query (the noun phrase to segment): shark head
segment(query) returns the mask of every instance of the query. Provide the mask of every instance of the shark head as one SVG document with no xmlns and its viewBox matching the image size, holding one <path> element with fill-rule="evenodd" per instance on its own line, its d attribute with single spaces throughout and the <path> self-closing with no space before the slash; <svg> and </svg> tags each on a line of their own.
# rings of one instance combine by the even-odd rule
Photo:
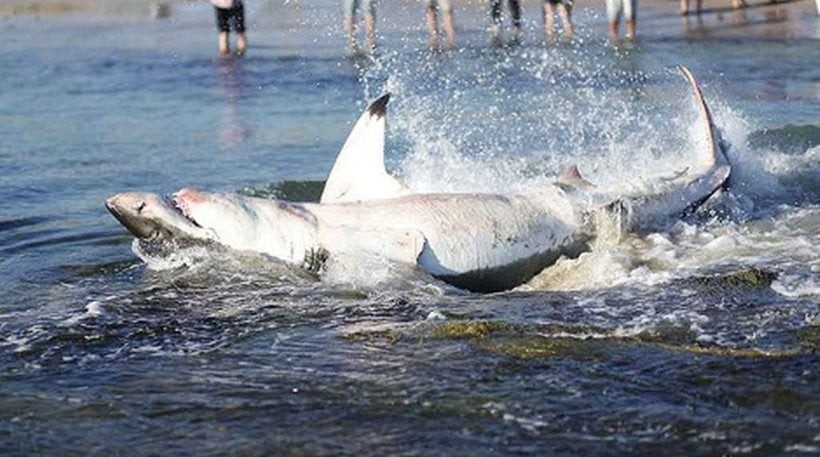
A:
<svg viewBox="0 0 820 457">
<path fill-rule="evenodd" d="M 176 198 L 166 199 L 152 193 L 128 192 L 115 195 L 106 200 L 106 207 L 113 216 L 137 238 L 145 241 L 188 240 L 211 240 L 215 238 L 214 231 L 203 225 L 193 217 L 187 213 L 185 207 L 179 204 Z"/>
<path fill-rule="evenodd" d="M 192 189 L 183 189 L 166 198 L 151 193 L 129 192 L 115 195 L 105 202 L 108 209 L 120 223 L 140 240 L 159 243 L 172 240 L 176 242 L 214 241 L 224 245 L 240 249 L 254 249 L 259 245 L 265 245 L 268 241 L 265 237 L 265 233 L 276 233 L 275 224 L 267 224 L 268 220 L 253 203 L 241 197 L 203 192 Z M 274 217 L 270 218 L 275 221 L 282 219 Z"/>
<path fill-rule="evenodd" d="M 288 260 L 292 258 L 299 260 L 306 247 L 293 248 L 295 242 L 311 242 L 313 221 L 304 211 L 293 205 L 232 195 L 208 193 L 186 188 L 166 198 L 150 193 L 139 193 L 133 192 L 117 194 L 107 200 L 106 206 L 118 221 L 140 240 L 158 245 L 170 240 L 176 245 L 214 242 L 231 248 L 265 253 L 277 258 Z"/>
</svg>

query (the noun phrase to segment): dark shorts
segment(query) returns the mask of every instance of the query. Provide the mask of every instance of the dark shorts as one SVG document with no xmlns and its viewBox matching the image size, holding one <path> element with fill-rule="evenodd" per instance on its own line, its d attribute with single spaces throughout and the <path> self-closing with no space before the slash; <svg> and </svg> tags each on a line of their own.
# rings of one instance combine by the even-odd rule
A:
<svg viewBox="0 0 820 457">
<path fill-rule="evenodd" d="M 215 7 L 217 28 L 221 32 L 227 32 L 231 29 L 238 33 L 245 33 L 244 7 L 242 3 L 241 3 L 229 9 L 224 9 Z"/>
<path fill-rule="evenodd" d="M 549 3 L 552 5 L 564 4 L 568 9 L 571 9 L 572 5 L 572 0 L 545 0 L 545 3 Z"/>
</svg>

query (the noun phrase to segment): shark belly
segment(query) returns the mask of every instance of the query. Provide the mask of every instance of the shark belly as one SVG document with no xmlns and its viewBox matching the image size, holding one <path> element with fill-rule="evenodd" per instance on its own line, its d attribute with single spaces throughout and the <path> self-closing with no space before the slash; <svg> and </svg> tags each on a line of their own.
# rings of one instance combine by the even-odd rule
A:
<svg viewBox="0 0 820 457">
<path fill-rule="evenodd" d="M 525 283 L 546 268 L 552 265 L 562 256 L 573 258 L 578 256 L 588 249 L 585 239 L 579 237 L 568 244 L 532 254 L 528 257 L 520 258 L 509 263 L 493 267 L 482 268 L 458 274 L 432 275 L 436 278 L 460 288 L 474 292 L 487 293 L 508 290 Z M 418 265 L 424 270 L 423 261 Z"/>
<path fill-rule="evenodd" d="M 550 214 L 537 211 L 525 211 L 525 208 L 516 207 L 514 216 L 500 218 L 490 217 L 488 221 L 474 221 L 474 227 L 484 227 L 484 231 L 465 230 L 444 235 L 440 233 L 430 237 L 418 259 L 418 267 L 439 279 L 461 288 L 476 292 L 494 292 L 513 288 L 526 282 L 545 268 L 551 265 L 561 256 L 576 257 L 586 249 L 587 236 L 573 225 L 567 223 Z"/>
<path fill-rule="evenodd" d="M 388 202 L 362 202 L 310 207 L 319 222 L 323 247 L 332 255 L 336 253 L 354 255 L 365 252 L 396 261 L 412 264 L 435 277 L 462 288 L 475 291 L 498 291 L 522 284 L 563 255 L 576 256 L 584 249 L 585 237 L 574 223 L 523 196 L 503 196 L 483 194 L 436 194 L 408 196 Z M 354 227 L 349 224 L 351 220 L 357 221 Z"/>
</svg>

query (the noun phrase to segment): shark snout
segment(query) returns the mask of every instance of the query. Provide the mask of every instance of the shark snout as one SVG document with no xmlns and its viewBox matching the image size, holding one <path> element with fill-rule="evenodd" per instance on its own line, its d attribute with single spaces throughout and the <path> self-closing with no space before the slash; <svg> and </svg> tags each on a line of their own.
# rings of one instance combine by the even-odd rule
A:
<svg viewBox="0 0 820 457">
<path fill-rule="evenodd" d="M 144 198 L 140 198 L 137 194 L 129 193 L 121 193 L 108 198 L 106 201 L 106 208 L 115 215 L 122 214 L 126 214 L 131 212 L 138 214 L 144 209 L 147 204 Z"/>
<path fill-rule="evenodd" d="M 106 207 L 111 214 L 125 227 L 138 238 L 149 238 L 155 234 L 157 227 L 156 223 L 143 214 L 150 202 L 148 194 L 132 193 L 128 192 L 115 195 L 106 200 Z"/>
</svg>

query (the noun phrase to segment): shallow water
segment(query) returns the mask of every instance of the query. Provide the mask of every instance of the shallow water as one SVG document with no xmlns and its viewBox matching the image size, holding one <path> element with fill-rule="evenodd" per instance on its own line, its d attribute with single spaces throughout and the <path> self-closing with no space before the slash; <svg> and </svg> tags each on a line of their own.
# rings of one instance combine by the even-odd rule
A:
<svg viewBox="0 0 820 457">
<path fill-rule="evenodd" d="M 718 21 L 713 15 L 689 32 L 663 9 L 647 10 L 641 41 L 614 47 L 603 38 L 601 12 L 578 7 L 579 40 L 544 46 L 533 32 L 516 48 L 486 49 L 481 12 L 463 7 L 461 49 L 433 56 L 424 50 L 424 35 L 416 3 L 383 7 L 384 37 L 377 57 L 344 57 L 334 2 L 275 4 L 248 1 L 252 50 L 243 60 L 216 60 L 210 10 L 197 4 L 174 3 L 170 19 L 151 20 L 140 11 L 113 17 L 109 11 L 54 17 L 17 16 L 0 19 L 4 89 L 0 91 L 0 441 L 2 455 L 264 455 L 663 454 L 801 455 L 820 452 L 820 104 L 820 51 L 815 18 L 797 7 L 784 21 L 750 10 L 746 25 Z M 185 186 L 298 200 L 314 199 L 347 133 L 366 101 L 389 89 L 388 167 L 417 191 L 519 191 L 545 184 L 570 163 L 599 186 L 640 192 L 656 177 L 684 168 L 698 155 L 697 122 L 689 89 L 673 68 L 681 62 L 693 69 L 731 146 L 732 188 L 697 214 L 649 233 L 600 239 L 591 252 L 549 268 L 519 290 L 486 296 L 461 292 L 414 271 L 370 259 L 350 268 L 328 270 L 321 280 L 251 254 L 192 249 L 147 266 L 134 254 L 131 237 L 104 210 L 103 199 L 124 189 L 169 193 Z"/>
</svg>

